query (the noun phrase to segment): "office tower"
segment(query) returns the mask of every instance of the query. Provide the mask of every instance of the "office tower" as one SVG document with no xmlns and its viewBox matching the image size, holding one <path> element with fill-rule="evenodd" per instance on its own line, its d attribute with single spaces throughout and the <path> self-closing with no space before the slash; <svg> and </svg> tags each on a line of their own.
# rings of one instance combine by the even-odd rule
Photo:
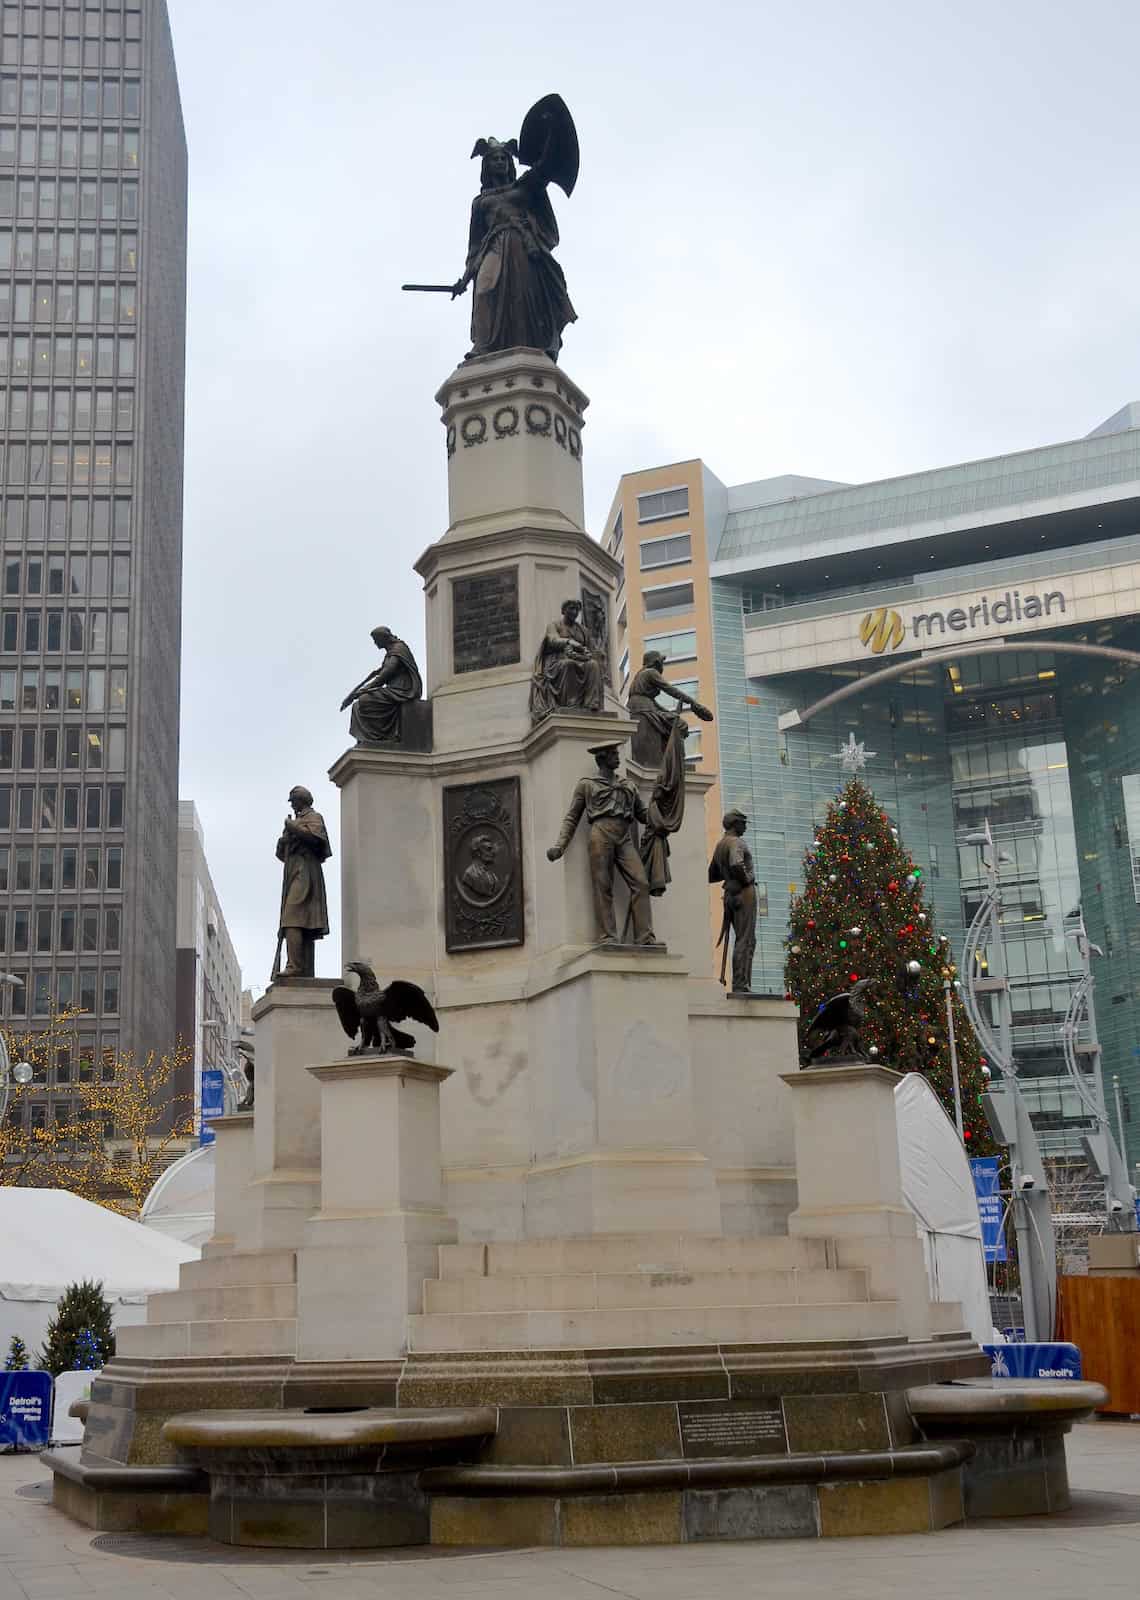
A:
<svg viewBox="0 0 1140 1600">
<path fill-rule="evenodd" d="M 119 1048 L 141 1052 L 174 1044 L 187 160 L 166 0 L 84 0 L 62 6 L 23 0 L 0 9 L 0 380 L 3 390 L 2 608 L 0 658 L 0 963 L 26 980 L 11 1009 L 32 1028 L 58 1007 L 81 1006 L 78 1059 L 57 1062 L 31 1115 L 39 1120 L 66 1115 L 68 1084 L 100 1072 L 100 1053 Z"/>
</svg>

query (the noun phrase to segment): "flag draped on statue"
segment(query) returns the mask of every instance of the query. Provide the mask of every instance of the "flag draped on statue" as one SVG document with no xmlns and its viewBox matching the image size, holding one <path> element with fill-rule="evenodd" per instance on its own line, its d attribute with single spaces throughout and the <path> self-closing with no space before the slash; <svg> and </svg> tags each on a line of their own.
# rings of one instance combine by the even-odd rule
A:
<svg viewBox="0 0 1140 1600">
<path fill-rule="evenodd" d="M 785 984 L 801 1011 L 800 1039 L 823 1004 L 863 978 L 875 980 L 867 990 L 862 1045 L 869 1057 L 901 1072 L 918 1071 L 928 1079 L 953 1121 L 955 1108 L 945 984 L 949 979 L 966 1144 L 970 1155 L 988 1154 L 993 1146 L 979 1098 L 986 1084 L 981 1051 L 962 1005 L 949 939 L 938 933 L 925 903 L 922 870 L 903 847 L 885 812 L 861 779 L 854 775 L 835 799 L 804 857 L 804 892 L 792 902 L 786 948 Z"/>
</svg>

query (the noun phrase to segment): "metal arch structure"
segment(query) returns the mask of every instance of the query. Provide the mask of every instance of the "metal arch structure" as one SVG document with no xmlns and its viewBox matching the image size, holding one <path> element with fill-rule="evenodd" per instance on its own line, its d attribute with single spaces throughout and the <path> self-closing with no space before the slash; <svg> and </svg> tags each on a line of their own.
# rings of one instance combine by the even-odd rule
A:
<svg viewBox="0 0 1140 1600">
<path fill-rule="evenodd" d="M 997 654 L 1015 650 L 1048 651 L 1052 653 L 1113 660 L 1140 668 L 1140 653 L 1115 647 L 1064 641 L 1058 642 L 1034 636 L 1028 640 L 1021 638 L 1010 641 L 970 644 L 955 648 L 924 653 L 892 664 L 866 676 L 861 676 L 827 695 L 803 711 L 794 710 L 780 714 L 777 721 L 778 731 L 786 733 L 803 726 L 812 719 L 872 685 L 901 678 L 929 664 L 949 663 L 967 657 Z"/>
</svg>

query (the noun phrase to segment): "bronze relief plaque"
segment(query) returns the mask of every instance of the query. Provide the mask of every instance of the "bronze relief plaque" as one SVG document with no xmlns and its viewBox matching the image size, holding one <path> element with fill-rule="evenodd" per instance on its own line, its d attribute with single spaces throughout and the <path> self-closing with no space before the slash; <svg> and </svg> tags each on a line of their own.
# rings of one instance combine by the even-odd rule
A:
<svg viewBox="0 0 1140 1600">
<path fill-rule="evenodd" d="M 446 946 L 449 952 L 522 945 L 525 939 L 520 807 L 520 780 L 516 777 L 444 789 L 444 823 Z"/>
<path fill-rule="evenodd" d="M 510 567 L 455 579 L 452 585 L 454 670 L 457 674 L 515 664 L 521 660 L 518 568 Z"/>
</svg>

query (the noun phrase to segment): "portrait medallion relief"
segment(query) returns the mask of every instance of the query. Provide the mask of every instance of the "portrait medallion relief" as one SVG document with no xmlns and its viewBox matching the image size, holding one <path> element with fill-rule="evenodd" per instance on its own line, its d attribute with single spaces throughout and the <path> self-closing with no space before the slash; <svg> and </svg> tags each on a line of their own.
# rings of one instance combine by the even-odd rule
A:
<svg viewBox="0 0 1140 1600">
<path fill-rule="evenodd" d="M 517 777 L 444 790 L 445 889 L 447 949 L 451 952 L 517 945 L 524 943 L 524 917 L 520 815 L 520 785 Z"/>
</svg>

